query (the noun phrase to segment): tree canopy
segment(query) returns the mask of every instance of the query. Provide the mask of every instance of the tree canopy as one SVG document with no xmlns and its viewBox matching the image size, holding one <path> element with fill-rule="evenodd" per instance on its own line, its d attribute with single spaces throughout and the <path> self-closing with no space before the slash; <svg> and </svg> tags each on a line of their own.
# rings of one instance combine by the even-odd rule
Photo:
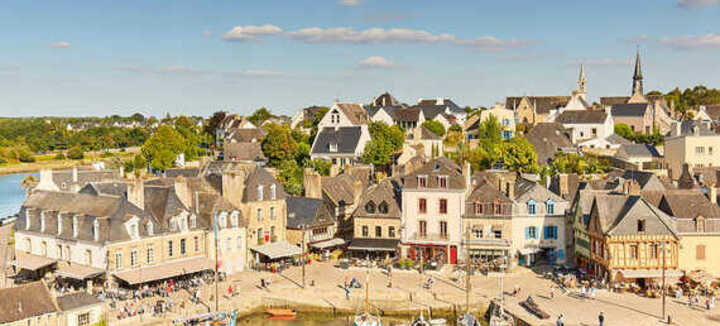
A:
<svg viewBox="0 0 720 326">
<path fill-rule="evenodd" d="M 281 162 L 288 160 L 294 160 L 298 147 L 296 140 L 292 136 L 290 128 L 285 125 L 269 124 L 265 126 L 268 133 L 262 143 L 262 149 L 268 160 L 268 164 L 274 167 L 279 166 Z"/>
<path fill-rule="evenodd" d="M 269 110 L 268 110 L 264 107 L 262 107 L 258 109 L 247 119 L 252 123 L 257 126 L 260 126 L 262 123 L 271 118 L 274 117 Z"/>
<path fill-rule="evenodd" d="M 571 153 L 556 153 L 553 157 L 550 163 L 550 168 L 553 174 L 560 173 L 574 173 L 582 175 L 606 172 L 610 170 L 610 165 L 607 159 L 603 159 L 595 155 L 586 153 L 582 155 Z"/>
<path fill-rule="evenodd" d="M 366 144 L 363 155 L 361 159 L 364 163 L 377 165 L 377 166 L 389 164 L 394 160 L 394 155 L 402 149 L 405 136 L 403 131 L 399 126 L 395 125 L 391 127 L 382 122 L 374 122 L 369 125 L 369 131 L 372 139 Z"/>
<path fill-rule="evenodd" d="M 446 131 L 444 126 L 440 122 L 432 120 L 428 120 L 424 122 L 421 125 L 442 138 L 444 136 Z"/>
<path fill-rule="evenodd" d="M 147 162 L 149 162 L 152 169 L 162 171 L 172 167 L 178 155 L 185 152 L 187 146 L 187 142 L 181 134 L 170 126 L 166 125 L 161 125 L 149 139 L 145 143 L 141 148 L 141 152 Z"/>
</svg>

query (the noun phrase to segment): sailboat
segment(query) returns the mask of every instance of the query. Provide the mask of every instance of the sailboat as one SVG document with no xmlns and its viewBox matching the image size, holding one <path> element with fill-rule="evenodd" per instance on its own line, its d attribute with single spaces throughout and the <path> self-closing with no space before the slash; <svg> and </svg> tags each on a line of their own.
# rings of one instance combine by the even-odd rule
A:
<svg viewBox="0 0 720 326">
<path fill-rule="evenodd" d="M 355 316 L 353 324 L 355 326 L 382 326 L 382 323 L 380 317 L 370 314 L 369 295 L 370 280 L 369 273 L 369 267 L 366 272 L 366 283 L 365 290 L 366 288 L 365 297 L 365 311 L 362 313 Z"/>
</svg>

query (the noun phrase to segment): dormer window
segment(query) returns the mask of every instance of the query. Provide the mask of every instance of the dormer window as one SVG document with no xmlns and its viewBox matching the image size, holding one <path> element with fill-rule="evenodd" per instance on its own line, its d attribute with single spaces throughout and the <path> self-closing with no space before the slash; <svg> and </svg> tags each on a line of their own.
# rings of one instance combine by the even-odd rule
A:
<svg viewBox="0 0 720 326">
<path fill-rule="evenodd" d="M 375 209 L 376 209 L 375 205 L 373 201 L 369 201 L 365 206 L 365 209 L 368 213 L 373 214 L 375 213 Z"/>
<path fill-rule="evenodd" d="M 134 223 L 130 225 L 130 236 L 133 238 L 137 238 L 138 236 L 138 227 L 137 223 Z"/>
<path fill-rule="evenodd" d="M 476 202 L 472 205 L 474 205 L 474 210 L 476 215 L 482 214 L 483 212 L 483 206 L 480 202 Z"/>
<path fill-rule="evenodd" d="M 546 214 L 554 214 L 554 206 L 555 204 L 553 200 L 548 200 L 546 203 Z"/>
<path fill-rule="evenodd" d="M 272 184 L 270 187 L 270 194 L 271 200 L 275 200 L 277 199 L 276 184 Z"/>
<path fill-rule="evenodd" d="M 328 145 L 330 153 L 331 152 L 337 152 L 338 150 L 337 143 L 335 142 L 330 142 Z"/>
<path fill-rule="evenodd" d="M 96 217 L 93 223 L 92 233 L 94 241 L 98 241 L 99 239 L 99 222 Z"/>
<path fill-rule="evenodd" d="M 238 225 L 238 218 L 237 214 L 232 214 L 231 217 L 231 223 L 233 227 L 237 227 Z"/>
<path fill-rule="evenodd" d="M 174 218 L 170 220 L 170 230 L 173 231 L 177 231 L 178 227 L 177 222 L 178 221 Z"/>
<path fill-rule="evenodd" d="M 537 214 L 536 213 L 536 202 L 533 200 L 529 200 L 527 204 L 528 212 L 528 214 L 533 215 Z"/>
<path fill-rule="evenodd" d="M 148 221 L 145 226 L 146 230 L 146 233 L 150 236 L 152 236 L 154 233 L 154 226 L 152 222 L 153 221 Z"/>
<path fill-rule="evenodd" d="M 378 209 L 379 213 L 383 214 L 387 214 L 388 212 L 388 206 L 387 202 L 383 201 L 378 207 Z"/>
<path fill-rule="evenodd" d="M 226 213 L 221 213 L 219 219 L 219 223 L 218 228 L 223 228 L 227 227 L 227 217 Z"/>
<path fill-rule="evenodd" d="M 439 188 L 443 189 L 447 189 L 447 181 L 448 177 L 446 176 L 437 176 L 437 180 L 439 187 Z"/>
<path fill-rule="evenodd" d="M 73 216 L 72 225 L 72 231 L 73 237 L 77 237 L 78 235 L 78 218 L 77 216 Z"/>
<path fill-rule="evenodd" d="M 193 216 L 190 216 L 190 228 L 194 228 L 193 229 L 197 227 L 197 219 L 195 215 L 191 215 Z"/>
<path fill-rule="evenodd" d="M 41 211 L 40 214 L 40 226 L 41 232 L 44 232 L 45 230 L 45 213 Z"/>
<path fill-rule="evenodd" d="M 425 188 L 427 185 L 427 176 L 423 175 L 417 177 L 418 181 L 418 186 L 421 188 Z"/>
<path fill-rule="evenodd" d="M 331 123 L 335 124 L 339 124 L 340 122 L 340 115 L 338 111 L 337 110 L 333 110 L 331 113 Z"/>
<path fill-rule="evenodd" d="M 264 190 L 263 192 L 264 188 L 263 185 L 258 185 L 257 188 L 257 196 L 259 201 L 261 201 L 265 198 L 263 198 Z"/>
</svg>

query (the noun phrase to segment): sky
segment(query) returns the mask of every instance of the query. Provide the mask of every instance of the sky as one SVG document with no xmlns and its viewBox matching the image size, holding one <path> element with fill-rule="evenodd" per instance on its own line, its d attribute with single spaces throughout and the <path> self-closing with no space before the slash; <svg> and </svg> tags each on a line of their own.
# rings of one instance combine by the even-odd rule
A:
<svg viewBox="0 0 720 326">
<path fill-rule="evenodd" d="M 183 114 L 208 116 L 219 109 L 246 115 L 263 105 L 277 114 L 293 115 L 298 109 L 312 105 L 328 105 L 338 101 L 367 103 L 386 90 L 403 102 L 414 104 L 420 98 L 448 97 L 461 106 L 490 106 L 508 96 L 531 95 L 569 95 L 576 86 L 580 62 L 585 64 L 589 100 L 604 96 L 630 95 L 633 62 L 637 48 L 641 52 L 646 91 L 689 87 L 699 84 L 720 88 L 720 0 L 544 1 L 333 0 L 137 1 L 49 1 L 3 0 L 0 4 L 0 116 L 86 116 L 129 115 L 136 112 L 158 116 Z"/>
</svg>

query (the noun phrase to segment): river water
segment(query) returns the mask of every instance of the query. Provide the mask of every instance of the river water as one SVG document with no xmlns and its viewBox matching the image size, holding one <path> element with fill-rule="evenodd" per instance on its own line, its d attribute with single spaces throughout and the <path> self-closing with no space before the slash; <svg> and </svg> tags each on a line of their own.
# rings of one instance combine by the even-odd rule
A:
<svg viewBox="0 0 720 326">
<path fill-rule="evenodd" d="M 26 197 L 25 191 L 21 188 L 20 184 L 24 177 L 30 174 L 35 174 L 36 178 L 40 176 L 35 173 L 19 173 L 15 174 L 0 175 L 0 218 L 16 214 Z"/>
</svg>

